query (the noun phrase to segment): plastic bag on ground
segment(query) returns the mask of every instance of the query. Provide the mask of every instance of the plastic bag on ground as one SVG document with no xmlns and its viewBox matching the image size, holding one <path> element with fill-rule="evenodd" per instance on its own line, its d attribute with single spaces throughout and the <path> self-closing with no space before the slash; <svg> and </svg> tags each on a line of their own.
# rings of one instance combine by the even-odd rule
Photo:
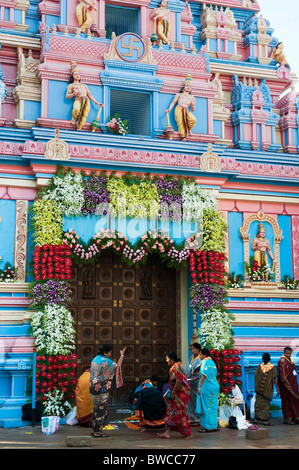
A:
<svg viewBox="0 0 299 470">
<path fill-rule="evenodd" d="M 43 434 L 47 434 L 46 435 L 55 433 L 58 429 L 59 425 L 59 420 L 60 420 L 59 416 L 46 416 L 41 418 L 42 432 Z"/>
<path fill-rule="evenodd" d="M 219 407 L 219 426 L 224 428 L 229 426 L 229 419 L 231 415 L 232 408 L 228 405 L 223 405 Z"/>
<path fill-rule="evenodd" d="M 255 409 L 256 395 L 255 395 L 251 398 L 250 403 L 250 418 L 253 419 L 255 418 Z"/>
<path fill-rule="evenodd" d="M 71 411 L 67 414 L 66 419 L 66 424 L 69 425 L 76 425 L 78 422 L 76 411 L 76 407 L 77 406 L 73 407 Z"/>
<path fill-rule="evenodd" d="M 251 423 L 248 422 L 242 412 L 239 406 L 235 406 L 232 411 L 231 414 L 231 415 L 235 417 L 237 422 L 237 426 L 239 430 L 247 429 L 250 427 Z"/>
</svg>

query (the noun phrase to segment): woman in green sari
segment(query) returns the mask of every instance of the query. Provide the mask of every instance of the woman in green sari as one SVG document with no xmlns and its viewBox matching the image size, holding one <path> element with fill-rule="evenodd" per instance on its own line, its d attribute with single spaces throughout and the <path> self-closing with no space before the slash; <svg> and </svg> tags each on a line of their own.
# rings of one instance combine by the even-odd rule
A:
<svg viewBox="0 0 299 470">
<path fill-rule="evenodd" d="M 200 428 L 198 432 L 209 432 L 218 430 L 218 399 L 220 387 L 217 378 L 217 368 L 215 363 L 209 355 L 209 349 L 203 348 L 200 353 L 201 362 L 199 374 L 199 384 L 197 394 L 196 414 L 197 412 L 200 417 Z"/>
</svg>

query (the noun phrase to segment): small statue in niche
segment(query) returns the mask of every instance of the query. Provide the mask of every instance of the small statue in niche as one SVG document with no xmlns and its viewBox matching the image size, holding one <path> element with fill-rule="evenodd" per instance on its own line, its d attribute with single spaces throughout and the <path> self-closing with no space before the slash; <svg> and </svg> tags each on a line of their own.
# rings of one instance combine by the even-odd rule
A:
<svg viewBox="0 0 299 470">
<path fill-rule="evenodd" d="M 263 265 L 267 265 L 268 261 L 267 252 L 272 262 L 272 270 L 275 266 L 276 262 L 274 258 L 273 254 L 271 250 L 269 240 L 265 238 L 265 229 L 263 223 L 259 223 L 258 230 L 256 237 L 252 240 L 252 249 L 254 252 L 254 261 L 257 261 L 259 269 Z"/>
<path fill-rule="evenodd" d="M 80 72 L 79 68 L 77 67 L 76 62 L 72 61 L 71 64 L 71 74 L 70 83 L 67 89 L 66 98 L 69 99 L 74 97 L 75 99 L 73 107 L 71 123 L 76 125 L 76 128 L 80 130 L 84 125 L 88 116 L 90 108 L 90 100 L 102 108 L 103 104 L 96 101 L 85 84 L 81 83 Z"/>
<path fill-rule="evenodd" d="M 90 28 L 90 27 L 94 22 L 95 24 L 94 14 L 97 9 L 96 4 L 96 0 L 79 0 L 79 3 L 76 8 L 76 14 L 81 32 L 84 33 L 86 29 L 86 28 Z"/>
<path fill-rule="evenodd" d="M 157 38 L 157 32 L 161 39 L 164 44 L 169 44 L 170 23 L 167 17 L 169 11 L 167 7 L 168 0 L 161 0 L 157 8 L 155 8 L 150 17 L 154 20 L 155 27 L 154 25 L 154 32 L 153 37 Z"/>
<path fill-rule="evenodd" d="M 177 102 L 174 115 L 178 128 L 178 132 L 182 140 L 186 140 L 187 136 L 192 136 L 192 130 L 197 120 L 195 116 L 189 111 L 189 106 L 191 107 L 191 111 L 195 111 L 195 97 L 191 94 L 192 88 L 192 80 L 191 75 L 187 75 L 184 85 L 180 92 L 176 94 L 169 107 L 165 112 L 168 114 Z"/>
<path fill-rule="evenodd" d="M 280 42 L 276 45 L 277 46 L 273 48 L 270 58 L 276 60 L 277 62 L 280 66 L 285 65 L 283 66 L 290 70 L 290 66 L 287 61 L 286 58 L 284 51 L 284 44 L 281 42 Z"/>
</svg>

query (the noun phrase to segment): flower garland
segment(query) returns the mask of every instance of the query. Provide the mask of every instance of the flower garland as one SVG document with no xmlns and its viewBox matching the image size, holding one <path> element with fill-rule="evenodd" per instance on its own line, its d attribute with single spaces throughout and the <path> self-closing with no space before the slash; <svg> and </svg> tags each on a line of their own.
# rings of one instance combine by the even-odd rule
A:
<svg viewBox="0 0 299 470">
<path fill-rule="evenodd" d="M 69 310 L 62 305 L 54 304 L 47 304 L 44 308 L 33 312 L 31 319 L 31 324 L 32 334 L 35 338 L 34 346 L 38 352 L 44 352 L 49 355 L 68 354 L 75 348 L 75 331 L 73 327 L 73 319 Z"/>
<path fill-rule="evenodd" d="M 92 174 L 88 179 L 84 181 L 83 193 L 84 201 L 83 205 L 81 209 L 83 215 L 85 216 L 89 214 L 94 215 L 97 209 L 100 204 L 109 204 L 109 195 L 107 189 L 107 177 L 103 176 L 99 176 Z M 103 215 L 106 215 L 107 211 L 103 211 Z"/>
<path fill-rule="evenodd" d="M 6 263 L 3 270 L 0 270 L 0 282 L 7 282 L 5 283 L 11 282 L 15 282 L 16 278 L 16 268 L 12 266 L 11 265 L 10 263 Z"/>
<path fill-rule="evenodd" d="M 214 192 L 203 190 L 190 178 L 176 180 L 174 177 L 129 179 L 128 175 L 118 178 L 113 175 L 76 173 L 69 169 L 65 171 L 59 167 L 49 187 L 42 191 L 39 198 L 33 203 L 32 217 L 35 247 L 33 263 L 36 284 L 32 290 L 32 306 L 34 310 L 31 320 L 31 327 L 40 361 L 36 379 L 37 398 L 45 403 L 66 401 L 66 392 L 70 398 L 74 398 L 75 373 L 75 356 L 71 353 L 75 347 L 75 334 L 72 317 L 67 307 L 69 296 L 67 280 L 71 278 L 71 270 L 72 260 L 82 263 L 95 261 L 103 250 L 114 250 L 128 266 L 146 263 L 149 254 L 158 254 L 161 260 L 169 267 L 179 268 L 186 265 L 191 261 L 192 275 L 194 291 L 191 295 L 195 309 L 203 309 L 201 335 L 205 342 L 221 348 L 223 340 L 227 344 L 231 338 L 230 317 L 223 307 L 225 295 L 224 260 L 223 250 L 226 226 L 217 208 L 217 201 Z M 87 244 L 83 243 L 78 234 L 71 229 L 63 233 L 63 216 L 96 215 L 100 205 L 109 207 L 101 214 L 115 215 L 140 218 L 165 218 L 167 211 L 171 220 L 203 221 L 203 235 L 199 232 L 185 240 L 185 244 L 177 245 L 170 236 L 159 231 L 148 231 L 134 246 L 120 233 L 104 229 L 97 233 Z M 70 354 L 73 358 L 72 365 L 68 370 Z M 203 299 L 199 303 L 200 293 Z"/>
<path fill-rule="evenodd" d="M 108 229 L 103 229 L 94 235 L 93 239 L 87 245 L 82 242 L 74 230 L 70 228 L 69 232 L 65 232 L 63 242 L 71 251 L 73 259 L 77 262 L 90 262 L 95 260 L 103 250 L 113 250 L 121 256 L 121 260 L 131 267 L 140 263 L 145 264 L 150 254 L 158 254 L 161 260 L 166 263 L 169 268 L 173 267 L 177 269 L 188 264 L 190 253 L 190 249 L 182 245 L 177 245 L 168 234 L 163 234 L 161 230 L 155 231 L 149 231 L 134 245 L 129 242 L 127 237 L 118 232 L 111 231 Z M 195 235 L 190 242 L 197 243 Z"/>
<path fill-rule="evenodd" d="M 241 386 L 243 382 L 239 379 L 242 377 L 242 372 L 240 363 L 242 351 L 235 349 L 224 349 L 221 351 L 213 349 L 210 349 L 210 354 L 212 358 L 215 362 L 218 370 L 217 375 L 221 390 L 220 395 L 223 402 L 226 395 L 230 393 L 231 389 L 236 385 Z"/>
<path fill-rule="evenodd" d="M 48 400 L 52 401 L 51 397 L 53 393 L 53 398 L 60 397 L 58 404 L 63 405 L 68 400 L 70 401 L 75 399 L 75 389 L 77 382 L 76 376 L 77 364 L 77 358 L 76 354 L 67 355 L 59 354 L 55 356 L 43 354 L 44 355 L 37 355 L 35 391 L 37 400 L 45 404 Z M 58 416 L 63 416 L 64 407 L 60 410 Z"/>
<path fill-rule="evenodd" d="M 45 192 L 43 196 L 43 200 L 47 200 L 53 202 L 59 211 L 66 216 L 80 216 L 84 204 L 83 185 L 83 175 L 80 173 L 76 173 L 71 170 L 63 171 L 59 170 L 59 172 L 54 176 L 50 187 Z"/>
<path fill-rule="evenodd" d="M 58 389 L 55 389 L 54 392 L 49 392 L 44 395 L 45 400 L 45 404 L 43 414 L 46 416 L 64 416 L 72 409 L 72 405 L 66 400 L 62 391 Z"/>
</svg>

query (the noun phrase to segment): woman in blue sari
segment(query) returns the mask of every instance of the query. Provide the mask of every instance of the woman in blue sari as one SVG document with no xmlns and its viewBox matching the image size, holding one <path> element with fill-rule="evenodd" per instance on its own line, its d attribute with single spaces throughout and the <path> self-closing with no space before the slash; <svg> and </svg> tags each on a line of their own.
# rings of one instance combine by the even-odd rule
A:
<svg viewBox="0 0 299 470">
<path fill-rule="evenodd" d="M 218 430 L 218 399 L 220 387 L 217 380 L 217 368 L 215 363 L 209 355 L 209 349 L 203 348 L 200 353 L 201 362 L 199 376 L 199 384 L 197 394 L 196 414 L 197 412 L 200 416 L 200 423 L 201 427 L 198 432 L 209 432 Z"/>
<path fill-rule="evenodd" d="M 201 362 L 200 355 L 201 345 L 198 343 L 193 343 L 191 346 L 192 355 L 186 368 L 186 372 L 191 389 L 191 393 L 190 398 L 188 404 L 188 412 L 190 424 L 199 425 L 199 417 L 196 413 L 196 407 L 197 393 L 199 381 L 199 371 Z"/>
<path fill-rule="evenodd" d="M 126 348 L 122 349 L 118 363 L 114 363 L 111 358 L 112 350 L 112 346 L 108 345 L 104 345 L 98 352 L 98 354 L 91 363 L 90 376 L 90 391 L 93 401 L 92 419 L 93 437 L 98 438 L 108 437 L 103 431 L 103 429 L 107 415 L 107 404 L 113 378 L 116 374 L 116 387 L 119 388 L 123 384 L 121 372 L 121 366 Z"/>
</svg>

